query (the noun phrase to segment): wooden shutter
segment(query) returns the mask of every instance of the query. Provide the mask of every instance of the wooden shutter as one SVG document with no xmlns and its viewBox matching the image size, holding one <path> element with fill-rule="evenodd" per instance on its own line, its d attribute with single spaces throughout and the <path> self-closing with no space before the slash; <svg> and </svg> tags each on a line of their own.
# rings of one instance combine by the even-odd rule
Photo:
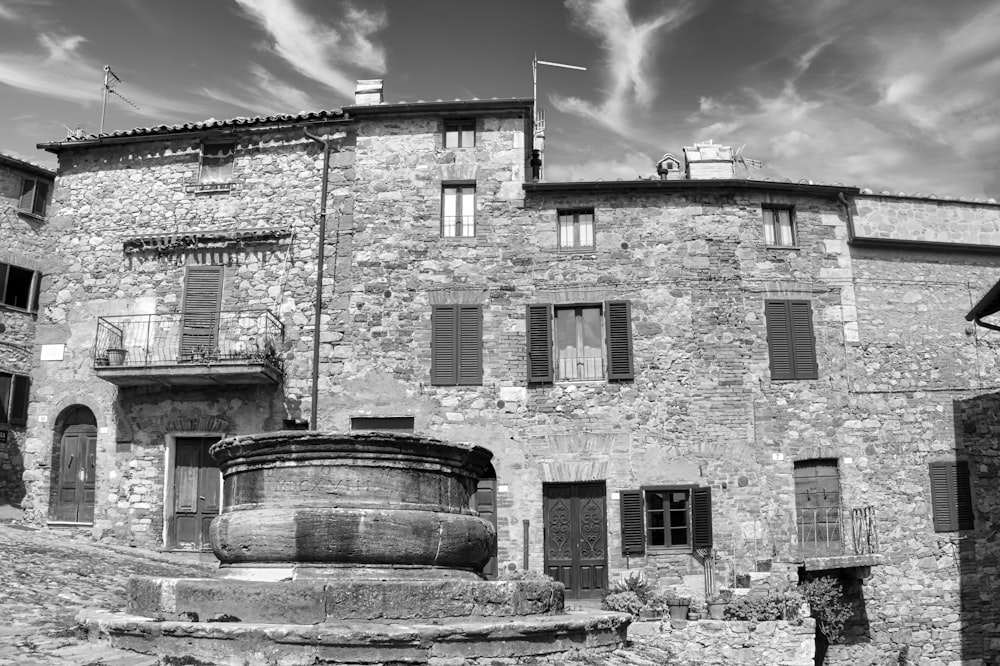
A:
<svg viewBox="0 0 1000 666">
<path fill-rule="evenodd" d="M 608 380 L 629 380 L 634 378 L 630 301 L 607 301 L 605 305 L 605 317 L 608 360 Z"/>
<path fill-rule="evenodd" d="M 31 178 L 24 178 L 20 197 L 18 207 L 22 211 L 32 212 L 35 195 L 35 191 L 38 181 Z"/>
<path fill-rule="evenodd" d="M 645 550 L 645 540 L 643 514 L 642 495 L 641 490 L 622 490 L 620 495 L 622 547 L 622 555 L 630 555 L 643 554 Z"/>
<path fill-rule="evenodd" d="M 5 423 L 9 422 L 9 418 L 11 402 L 12 375 L 7 373 L 0 373 L 0 423 Z"/>
<path fill-rule="evenodd" d="M 945 462 L 933 462 L 929 464 L 932 501 L 933 522 L 935 531 L 940 532 L 974 529 L 974 522 L 968 465 L 966 461 L 947 461 Z"/>
<path fill-rule="evenodd" d="M 187 267 L 182 315 L 181 358 L 214 353 L 216 349 L 221 303 L 223 270 L 222 266 L 205 265 Z"/>
<path fill-rule="evenodd" d="M 794 379 L 794 373 L 792 359 L 791 334 L 788 313 L 788 301 L 767 300 L 765 304 L 765 315 L 770 362 L 771 380 L 783 380 Z"/>
<path fill-rule="evenodd" d="M 794 375 L 795 379 L 818 379 L 818 374 L 811 308 L 809 301 L 789 301 L 788 305 Z"/>
<path fill-rule="evenodd" d="M 44 216 L 46 212 L 49 186 L 47 182 L 38 180 L 36 183 L 34 200 L 30 211 L 39 216 Z"/>
<path fill-rule="evenodd" d="M 713 540 L 711 498 L 711 488 L 705 487 L 692 489 L 692 541 L 694 549 L 707 549 L 712 547 Z"/>
<path fill-rule="evenodd" d="M 527 305 L 526 319 L 528 383 L 553 383 L 552 335 L 552 306 L 548 304 Z"/>
<path fill-rule="evenodd" d="M 431 385 L 454 385 L 457 380 L 457 358 L 458 342 L 456 338 L 457 324 L 457 305 L 435 305 L 432 309 L 431 374 Z"/>
<path fill-rule="evenodd" d="M 481 385 L 483 374 L 483 360 L 482 339 L 483 317 L 481 306 L 458 305 L 458 342 L 457 385 Z"/>
<path fill-rule="evenodd" d="M 8 264 L 0 262 L 0 303 L 7 304 L 6 297 L 6 285 L 9 266 Z"/>
<path fill-rule="evenodd" d="M 11 392 L 10 409 L 10 423 L 13 425 L 27 425 L 28 402 L 29 396 L 30 378 L 25 375 L 13 375 L 13 387 Z"/>
<path fill-rule="evenodd" d="M 34 270 L 32 277 L 32 280 L 29 295 L 28 311 L 37 312 L 38 308 L 38 304 L 42 274 Z"/>
</svg>

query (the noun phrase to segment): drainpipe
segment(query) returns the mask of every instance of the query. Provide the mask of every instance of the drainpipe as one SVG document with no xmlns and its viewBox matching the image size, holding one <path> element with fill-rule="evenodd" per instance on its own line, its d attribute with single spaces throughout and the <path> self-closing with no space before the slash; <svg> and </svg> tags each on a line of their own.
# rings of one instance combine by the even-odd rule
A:
<svg viewBox="0 0 1000 666">
<path fill-rule="evenodd" d="M 848 242 L 852 242 L 855 237 L 855 233 L 853 217 L 851 210 L 850 203 L 843 192 L 838 192 L 837 197 L 840 202 L 844 207 L 846 215 L 848 238 Z"/>
<path fill-rule="evenodd" d="M 303 128 L 304 135 L 308 138 L 322 144 L 324 157 L 321 181 L 321 200 L 320 205 L 317 280 L 314 314 L 314 337 L 311 382 L 311 406 L 310 429 L 317 430 L 318 390 L 319 360 L 320 354 L 320 329 L 322 309 L 323 281 L 324 271 L 328 184 L 330 149 L 328 141 L 310 133 L 307 128 Z"/>
</svg>

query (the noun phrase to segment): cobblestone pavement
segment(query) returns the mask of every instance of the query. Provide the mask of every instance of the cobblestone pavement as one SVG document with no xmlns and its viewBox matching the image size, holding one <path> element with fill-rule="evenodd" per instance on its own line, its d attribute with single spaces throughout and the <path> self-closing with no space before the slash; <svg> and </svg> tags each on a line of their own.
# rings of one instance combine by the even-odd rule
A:
<svg viewBox="0 0 1000 666">
<path fill-rule="evenodd" d="M 172 576 L 206 576 L 216 567 L 198 564 L 179 555 L 163 554 L 135 549 L 99 545 L 71 531 L 30 529 L 11 524 L 0 523 L 0 666 L 65 665 L 152 666 L 158 663 L 157 659 L 88 642 L 77 628 L 74 617 L 82 608 L 124 609 L 124 582 L 133 574 Z"/>
</svg>

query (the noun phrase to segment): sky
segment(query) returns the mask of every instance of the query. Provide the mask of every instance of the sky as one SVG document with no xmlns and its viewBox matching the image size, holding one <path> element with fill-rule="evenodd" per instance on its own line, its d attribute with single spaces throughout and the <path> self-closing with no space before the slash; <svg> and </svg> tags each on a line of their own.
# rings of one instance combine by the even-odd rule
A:
<svg viewBox="0 0 1000 666">
<path fill-rule="evenodd" d="M 99 131 L 105 64 L 120 78 L 107 104 L 105 130 L 336 108 L 351 104 L 356 79 L 384 78 L 386 102 L 532 97 L 532 57 L 588 68 L 583 71 L 538 65 L 538 104 L 546 113 L 545 174 L 548 181 L 629 179 L 653 176 L 660 156 L 709 139 L 743 149 L 743 155 L 765 162 L 751 177 L 847 184 L 897 193 L 1000 199 L 1000 2 L 993 0 L 502 0 L 15 0 L 0 0 L 0 137 L 0 152 L 54 168 L 54 156 L 36 149 L 35 143 L 65 139 L 68 130 Z"/>
</svg>

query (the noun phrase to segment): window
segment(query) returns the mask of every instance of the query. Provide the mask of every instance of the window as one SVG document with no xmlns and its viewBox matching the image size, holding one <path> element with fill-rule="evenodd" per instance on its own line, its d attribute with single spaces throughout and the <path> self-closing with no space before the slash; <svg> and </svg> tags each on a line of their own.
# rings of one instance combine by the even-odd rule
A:
<svg viewBox="0 0 1000 666">
<path fill-rule="evenodd" d="M 431 385 L 481 385 L 483 376 L 482 333 L 482 307 L 478 305 L 434 305 L 432 312 L 432 338 Z"/>
<path fill-rule="evenodd" d="M 637 490 L 624 490 L 620 492 L 621 510 L 622 548 L 624 555 L 642 554 L 648 550 L 690 550 L 711 548 L 713 542 L 712 531 L 711 490 L 707 487 L 682 486 L 678 487 L 647 487 Z"/>
<path fill-rule="evenodd" d="M 777 246 L 792 247 L 796 245 L 793 207 L 763 206 L 765 245 L 770 246 Z"/>
<path fill-rule="evenodd" d="M 202 145 L 201 167 L 199 177 L 199 184 L 226 184 L 232 181 L 234 170 L 235 142 L 209 143 Z"/>
<path fill-rule="evenodd" d="M 415 428 L 415 417 L 411 416 L 353 416 L 350 418 L 351 426 L 351 430 L 372 431 L 394 431 L 413 432 Z"/>
<path fill-rule="evenodd" d="M 49 192 L 50 186 L 48 182 L 37 179 L 27 177 L 23 179 L 21 192 L 18 207 L 19 211 L 39 217 L 45 217 Z"/>
<path fill-rule="evenodd" d="M 560 250 L 568 250 L 591 249 L 595 248 L 594 225 L 594 212 L 592 208 L 585 210 L 558 210 L 558 246 Z"/>
<path fill-rule="evenodd" d="M 0 372 L 0 423 L 8 423 L 12 425 L 26 425 L 27 421 L 28 401 L 30 378 L 24 375 Z"/>
<path fill-rule="evenodd" d="M 634 379 L 630 303 L 626 301 L 609 301 L 602 304 L 555 306 L 547 304 L 528 305 L 526 318 L 528 367 L 528 383 L 603 379 L 614 380 Z"/>
<path fill-rule="evenodd" d="M 818 372 L 810 302 L 803 300 L 766 300 L 765 305 L 765 314 L 772 380 L 787 380 L 818 379 Z"/>
<path fill-rule="evenodd" d="M 3 305 L 32 312 L 37 312 L 38 291 L 41 274 L 36 271 L 0 262 L 0 297 Z"/>
<path fill-rule="evenodd" d="M 444 185 L 442 192 L 442 220 L 441 233 L 442 237 L 473 237 L 475 233 L 475 185 L 471 184 L 463 185 Z"/>
<path fill-rule="evenodd" d="M 963 461 L 930 462 L 929 467 L 934 528 L 936 532 L 943 532 L 974 529 L 974 521 L 968 463 Z"/>
<path fill-rule="evenodd" d="M 453 120 L 449 119 L 444 121 L 444 148 L 466 148 L 475 146 L 475 119 L 463 119 Z"/>
</svg>

